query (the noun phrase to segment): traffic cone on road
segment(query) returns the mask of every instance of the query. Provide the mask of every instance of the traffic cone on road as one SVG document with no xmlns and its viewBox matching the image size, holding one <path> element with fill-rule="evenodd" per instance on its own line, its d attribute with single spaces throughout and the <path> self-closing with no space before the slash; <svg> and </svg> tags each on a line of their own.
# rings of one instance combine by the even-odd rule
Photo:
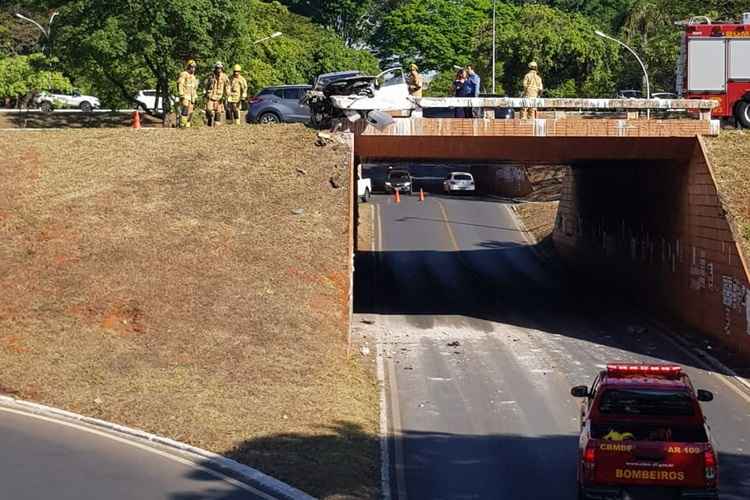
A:
<svg viewBox="0 0 750 500">
<path fill-rule="evenodd" d="M 423 189 L 424 188 L 420 188 L 419 199 L 420 202 L 424 202 L 425 200 L 425 195 Z"/>
<path fill-rule="evenodd" d="M 140 118 L 140 114 L 137 110 L 133 112 L 132 119 L 132 128 L 135 129 L 140 129 L 141 127 Z"/>
<path fill-rule="evenodd" d="M 398 204 L 400 203 L 400 192 L 397 188 L 395 191 L 395 203 Z"/>
</svg>

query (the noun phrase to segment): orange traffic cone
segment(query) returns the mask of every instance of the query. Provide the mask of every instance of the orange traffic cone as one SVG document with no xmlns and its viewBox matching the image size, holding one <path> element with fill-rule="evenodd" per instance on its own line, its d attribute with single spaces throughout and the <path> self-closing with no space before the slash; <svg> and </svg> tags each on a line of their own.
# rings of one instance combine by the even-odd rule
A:
<svg viewBox="0 0 750 500">
<path fill-rule="evenodd" d="M 132 119 L 132 128 L 135 129 L 140 129 L 141 127 L 140 118 L 140 114 L 137 110 L 133 112 Z"/>
<path fill-rule="evenodd" d="M 424 192 L 422 188 L 420 188 L 419 199 L 420 202 L 424 202 L 425 200 L 425 196 Z"/>
<path fill-rule="evenodd" d="M 398 204 L 400 203 L 400 192 L 397 188 L 395 191 L 395 203 Z"/>
</svg>

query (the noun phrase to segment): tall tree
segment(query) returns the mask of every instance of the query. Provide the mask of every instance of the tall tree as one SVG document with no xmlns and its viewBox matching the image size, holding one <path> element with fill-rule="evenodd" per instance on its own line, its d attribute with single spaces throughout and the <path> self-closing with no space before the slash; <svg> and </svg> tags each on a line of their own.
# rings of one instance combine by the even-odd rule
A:
<svg viewBox="0 0 750 500">
<path fill-rule="evenodd" d="M 402 60 L 415 61 L 424 69 L 446 70 L 455 64 L 462 65 L 471 61 L 475 35 L 480 26 L 488 17 L 492 4 L 491 0 L 458 1 L 454 0 L 408 0 L 385 15 L 373 39 L 374 44 L 382 58 L 398 57 Z"/>
<path fill-rule="evenodd" d="M 374 18 L 377 12 L 376 7 L 380 7 L 381 2 L 374 0 L 283 0 L 285 4 L 294 12 L 307 17 L 338 34 L 344 39 L 348 46 L 362 46 L 367 42 L 376 24 Z"/>
</svg>

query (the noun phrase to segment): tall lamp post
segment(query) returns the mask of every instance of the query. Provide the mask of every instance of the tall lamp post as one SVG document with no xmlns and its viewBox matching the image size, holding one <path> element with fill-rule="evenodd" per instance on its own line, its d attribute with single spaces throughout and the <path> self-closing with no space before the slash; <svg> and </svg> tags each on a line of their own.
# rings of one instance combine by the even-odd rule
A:
<svg viewBox="0 0 750 500">
<path fill-rule="evenodd" d="M 645 80 L 646 90 L 646 98 L 649 99 L 651 98 L 650 89 L 650 83 L 647 71 L 645 66 L 643 62 L 636 52 L 630 47 L 621 41 L 606 34 L 596 29 L 595 34 L 598 36 L 615 42 L 622 46 L 632 53 L 642 68 Z"/>
<path fill-rule="evenodd" d="M 283 35 L 283 33 L 281 32 L 275 32 L 268 36 L 255 41 L 254 44 L 257 44 L 270 39 L 275 38 L 276 38 Z"/>
<path fill-rule="evenodd" d="M 492 46 L 492 94 L 495 95 L 496 91 L 496 0 L 493 0 L 493 20 L 492 27 L 493 31 Z"/>
<path fill-rule="evenodd" d="M 37 27 L 41 31 L 44 36 L 45 40 L 45 51 L 49 57 L 50 53 L 49 52 L 49 44 L 50 40 L 51 28 L 53 22 L 55 18 L 58 14 L 57 10 L 50 17 L 48 21 L 46 29 L 40 24 L 36 21 L 19 13 L 14 14 L 17 18 L 30 23 Z"/>
</svg>

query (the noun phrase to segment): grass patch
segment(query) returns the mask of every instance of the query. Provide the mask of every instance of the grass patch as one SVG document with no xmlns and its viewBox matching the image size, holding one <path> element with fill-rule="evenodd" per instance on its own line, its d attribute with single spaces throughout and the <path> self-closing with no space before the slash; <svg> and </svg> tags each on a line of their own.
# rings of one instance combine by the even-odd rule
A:
<svg viewBox="0 0 750 500">
<path fill-rule="evenodd" d="M 750 262 L 750 195 L 750 151 L 750 133 L 746 131 L 722 131 L 720 136 L 706 139 L 709 158 L 711 162 L 722 202 L 739 231 L 742 238 L 740 244 L 748 262 Z"/>
<path fill-rule="evenodd" d="M 348 153 L 343 145 L 314 147 L 315 133 L 300 126 L 243 127 L 208 130 L 74 130 L 39 132 L 0 132 L 4 155 L 0 159 L 0 263 L 0 387 L 6 393 L 154 432 L 234 457 L 322 498 L 370 498 L 377 493 L 377 386 L 367 365 L 347 357 L 348 298 L 347 189 L 333 189 L 328 179 L 345 169 Z"/>
</svg>

